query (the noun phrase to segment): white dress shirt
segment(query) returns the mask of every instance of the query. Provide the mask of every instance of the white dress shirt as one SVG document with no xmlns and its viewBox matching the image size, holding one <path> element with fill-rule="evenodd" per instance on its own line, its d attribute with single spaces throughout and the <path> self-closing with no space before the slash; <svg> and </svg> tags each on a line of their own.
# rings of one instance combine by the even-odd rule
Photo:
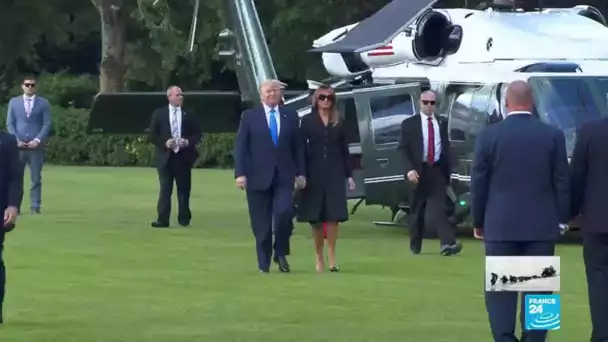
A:
<svg viewBox="0 0 608 342">
<path fill-rule="evenodd" d="M 277 124 L 277 135 L 279 135 L 281 126 L 280 113 L 277 105 L 273 108 L 271 108 L 265 104 L 263 105 L 265 112 L 269 129 L 270 127 L 270 111 L 274 108 L 275 114 L 275 116 Z"/>
<path fill-rule="evenodd" d="M 25 110 L 26 108 L 26 113 L 29 115 L 33 109 L 34 105 L 35 95 L 30 96 L 24 95 L 23 94 L 24 106 Z M 30 113 L 27 113 L 28 106 L 29 104 Z"/>
<path fill-rule="evenodd" d="M 177 132 L 178 136 L 172 138 L 176 139 L 180 138 L 182 134 L 181 130 L 182 124 L 182 112 L 181 107 L 173 107 L 172 105 L 169 105 L 169 120 L 171 132 L 173 134 L 174 127 L 173 126 L 173 113 L 175 109 L 176 108 L 177 108 L 177 114 L 176 112 L 177 120 Z"/>
<path fill-rule="evenodd" d="M 37 95 L 28 96 L 24 94 L 23 96 L 24 106 L 26 113 L 27 117 L 29 118 L 33 110 L 35 101 L 35 96 Z M 42 142 L 37 138 L 33 139 L 39 143 Z M 29 112 L 27 111 L 28 107 L 29 104 Z"/>
<path fill-rule="evenodd" d="M 439 160 L 442 151 L 441 138 L 440 133 L 439 124 L 434 114 L 431 116 L 434 130 L 435 162 Z M 429 136 L 428 123 L 428 116 L 421 113 L 421 120 L 423 143 L 423 161 L 426 162 L 428 155 L 428 140 Z"/>
</svg>

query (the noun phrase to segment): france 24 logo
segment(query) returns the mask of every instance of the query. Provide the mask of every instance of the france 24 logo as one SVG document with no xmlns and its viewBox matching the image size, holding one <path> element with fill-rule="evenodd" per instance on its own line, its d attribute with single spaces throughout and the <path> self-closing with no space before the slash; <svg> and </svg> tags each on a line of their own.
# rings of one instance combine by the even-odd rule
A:
<svg viewBox="0 0 608 342">
<path fill-rule="evenodd" d="M 561 313 L 560 294 L 528 294 L 525 297 L 526 312 L 525 310 L 525 330 L 559 330 L 561 325 Z"/>
</svg>

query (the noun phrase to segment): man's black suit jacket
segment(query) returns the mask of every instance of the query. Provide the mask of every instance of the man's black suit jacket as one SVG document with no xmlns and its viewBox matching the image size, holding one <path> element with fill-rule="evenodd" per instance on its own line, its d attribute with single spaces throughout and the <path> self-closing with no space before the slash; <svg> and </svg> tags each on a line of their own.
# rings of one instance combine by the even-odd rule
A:
<svg viewBox="0 0 608 342">
<path fill-rule="evenodd" d="M 518 114 L 512 113 L 505 119 L 488 127 L 477 137 L 471 175 L 471 207 L 474 227 L 483 229 L 485 242 L 539 242 L 543 241 L 552 242 L 558 239 L 560 234 L 559 223 L 567 223 L 570 205 L 567 154 L 564 133 L 556 127 L 545 124 L 528 113 L 523 112 Z"/>
<path fill-rule="evenodd" d="M 149 131 L 150 135 L 150 139 L 156 148 L 155 157 L 155 164 L 157 168 L 163 168 L 167 163 L 170 156 L 173 151 L 165 146 L 166 141 L 172 138 L 170 120 L 169 105 L 153 111 Z M 201 132 L 198 125 L 193 116 L 188 113 L 182 108 L 181 137 L 188 140 L 188 146 L 179 149 L 178 155 L 184 159 L 189 167 L 192 167 L 198 157 L 198 153 L 195 146 L 201 141 Z"/>
<path fill-rule="evenodd" d="M 278 142 L 278 146 L 274 146 L 271 136 L 265 110 L 263 107 L 252 108 L 243 112 L 236 138 L 235 147 L 235 178 L 246 175 L 247 181 L 248 190 L 266 190 L 271 186 L 275 176 L 284 184 L 292 185 L 296 176 L 301 176 L 305 174 L 304 145 L 299 127 L 299 118 L 296 112 L 285 107 L 279 106 L 280 129 Z M 274 171 L 278 171 L 277 176 Z"/>
<path fill-rule="evenodd" d="M 422 114 L 417 114 L 403 120 L 401 124 L 401 131 L 398 149 L 400 150 L 405 174 L 412 170 L 417 171 L 419 175 L 422 175 L 423 167 L 424 146 L 422 128 Z M 439 125 L 439 129 L 441 141 L 441 153 L 437 165 L 440 166 L 448 184 L 449 184 L 451 172 L 450 145 L 448 133 L 447 120 L 440 116 L 434 115 Z"/>
<path fill-rule="evenodd" d="M 6 208 L 10 206 L 18 207 L 23 195 L 23 184 L 20 177 L 19 156 L 17 145 L 17 141 L 15 137 L 9 133 L 0 131 L 0 207 L 2 214 Z"/>
<path fill-rule="evenodd" d="M 606 208 L 606 194 L 608 194 L 608 118 L 604 118 L 584 124 L 578 131 L 577 137 L 571 160 L 571 213 L 573 217 L 581 215 L 581 223 L 583 232 L 598 233 L 608 233 L 608 226 L 606 222 L 608 215 Z"/>
</svg>

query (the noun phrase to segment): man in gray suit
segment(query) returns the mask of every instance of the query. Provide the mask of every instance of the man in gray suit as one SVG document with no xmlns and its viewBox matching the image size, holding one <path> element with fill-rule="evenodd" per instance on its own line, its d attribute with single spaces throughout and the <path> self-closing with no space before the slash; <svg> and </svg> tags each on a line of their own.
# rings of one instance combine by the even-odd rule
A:
<svg viewBox="0 0 608 342">
<path fill-rule="evenodd" d="M 32 213 L 39 214 L 41 205 L 41 175 L 44 159 L 44 147 L 51 128 L 51 107 L 48 101 L 40 96 L 36 95 L 36 79 L 33 77 L 25 77 L 22 83 L 23 95 L 14 98 L 10 100 L 8 108 L 7 121 L 7 130 L 16 137 L 20 153 L 21 171 L 22 182 L 25 170 L 25 166 L 29 165 L 31 177 L 31 188 L 30 192 L 31 206 Z M 18 204 L 20 209 L 21 203 Z"/>
</svg>

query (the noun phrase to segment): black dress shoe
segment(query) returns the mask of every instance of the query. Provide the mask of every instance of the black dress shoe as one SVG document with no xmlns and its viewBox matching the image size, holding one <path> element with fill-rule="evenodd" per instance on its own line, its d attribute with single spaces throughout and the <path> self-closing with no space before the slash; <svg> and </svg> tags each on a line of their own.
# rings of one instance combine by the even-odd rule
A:
<svg viewBox="0 0 608 342">
<path fill-rule="evenodd" d="M 190 224 L 190 222 L 188 221 L 178 221 L 179 225 L 183 227 L 188 227 Z"/>
<path fill-rule="evenodd" d="M 31 211 L 32 214 L 41 214 L 41 209 L 39 208 L 32 208 Z"/>
<path fill-rule="evenodd" d="M 269 270 L 265 269 L 260 269 L 259 272 L 262 273 L 269 273 Z"/>
<path fill-rule="evenodd" d="M 155 221 L 150 224 L 150 226 L 156 228 L 167 228 L 170 226 L 168 225 L 170 224 L 157 221 Z"/>
<path fill-rule="evenodd" d="M 456 244 L 450 245 L 445 245 L 441 247 L 440 255 L 444 256 L 449 256 L 459 254 L 462 250 L 462 244 L 459 242 L 454 243 Z"/>
<path fill-rule="evenodd" d="M 421 253 L 421 247 L 422 246 L 411 243 L 410 244 L 410 250 L 412 253 L 412 254 L 416 255 Z"/>
<path fill-rule="evenodd" d="M 290 266 L 285 256 L 280 256 L 278 257 L 277 257 L 275 262 L 276 262 L 281 272 L 286 273 L 290 272 Z"/>
</svg>

